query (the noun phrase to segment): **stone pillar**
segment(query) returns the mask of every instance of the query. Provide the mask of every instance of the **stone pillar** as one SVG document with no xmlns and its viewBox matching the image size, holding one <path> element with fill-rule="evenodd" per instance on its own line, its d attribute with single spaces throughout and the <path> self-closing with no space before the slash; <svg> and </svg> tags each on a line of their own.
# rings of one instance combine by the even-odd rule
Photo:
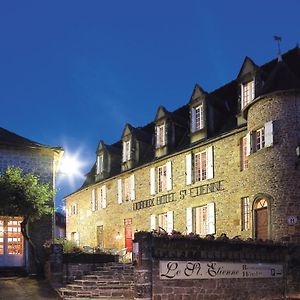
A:
<svg viewBox="0 0 300 300">
<path fill-rule="evenodd" d="M 151 233 L 143 232 L 135 233 L 134 246 L 134 266 L 135 264 L 134 273 L 134 293 L 135 299 L 140 300 L 152 300 L 152 252 L 151 245 L 152 237 Z"/>
<path fill-rule="evenodd" d="M 61 286 L 63 282 L 63 245 L 59 244 L 52 244 L 51 247 L 51 253 L 49 257 L 50 267 L 50 277 L 49 279 L 53 287 L 54 286 Z"/>
</svg>

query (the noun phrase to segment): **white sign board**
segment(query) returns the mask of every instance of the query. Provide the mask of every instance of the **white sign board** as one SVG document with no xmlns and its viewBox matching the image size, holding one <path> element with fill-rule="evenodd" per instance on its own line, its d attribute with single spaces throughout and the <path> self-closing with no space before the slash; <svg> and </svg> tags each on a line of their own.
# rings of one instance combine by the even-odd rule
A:
<svg viewBox="0 0 300 300">
<path fill-rule="evenodd" d="M 279 264 L 248 263 L 232 263 L 208 261 L 160 261 L 160 279 L 166 279 L 170 280 L 175 279 L 205 279 L 236 278 L 277 278 L 283 276 L 283 266 Z"/>
</svg>

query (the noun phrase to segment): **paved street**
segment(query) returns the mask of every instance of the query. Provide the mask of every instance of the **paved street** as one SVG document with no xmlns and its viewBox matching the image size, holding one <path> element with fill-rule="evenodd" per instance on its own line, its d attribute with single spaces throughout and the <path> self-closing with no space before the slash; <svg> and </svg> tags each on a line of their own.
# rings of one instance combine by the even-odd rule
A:
<svg viewBox="0 0 300 300">
<path fill-rule="evenodd" d="M 47 299 L 58 300 L 59 298 L 56 293 L 56 292 L 52 290 L 48 283 L 44 280 L 25 277 L 12 277 L 8 278 L 0 278 L 0 300 L 6 300 L 10 299 L 17 300 L 40 300 Z"/>
</svg>

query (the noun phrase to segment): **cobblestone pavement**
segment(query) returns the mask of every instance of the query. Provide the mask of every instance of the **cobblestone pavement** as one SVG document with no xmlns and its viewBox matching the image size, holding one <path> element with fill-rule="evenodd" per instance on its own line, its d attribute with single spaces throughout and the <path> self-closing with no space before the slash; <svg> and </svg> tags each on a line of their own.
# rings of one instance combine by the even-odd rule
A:
<svg viewBox="0 0 300 300">
<path fill-rule="evenodd" d="M 10 277 L 8 278 L 0 278 L 0 300 L 41 300 L 45 299 L 56 300 L 60 299 L 57 294 L 50 286 L 45 280 L 26 277 Z"/>
</svg>

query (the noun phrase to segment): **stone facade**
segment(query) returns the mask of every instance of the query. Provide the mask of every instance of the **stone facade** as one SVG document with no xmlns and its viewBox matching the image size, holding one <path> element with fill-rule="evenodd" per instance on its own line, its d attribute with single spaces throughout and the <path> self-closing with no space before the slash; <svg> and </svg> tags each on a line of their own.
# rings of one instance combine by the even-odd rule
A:
<svg viewBox="0 0 300 300">
<path fill-rule="evenodd" d="M 300 70 L 295 69 L 300 60 L 299 49 L 297 48 L 282 58 L 288 62 L 285 66 L 279 61 L 273 61 L 259 68 L 247 60 L 242 67 L 238 79 L 210 94 L 196 86 L 191 97 L 204 103 L 203 122 L 207 122 L 198 134 L 191 133 L 192 110 L 187 105 L 172 113 L 164 111 L 166 120 L 172 123 L 173 140 L 178 142 L 178 148 L 174 146 L 167 154 L 157 157 L 153 154 L 159 152 L 155 147 L 155 141 L 144 147 L 145 158 L 139 162 L 135 161 L 135 167 L 121 171 L 121 165 L 104 179 L 95 180 L 95 164 L 81 189 L 66 197 L 67 217 L 67 238 L 76 239 L 80 246 L 89 246 L 105 248 L 125 248 L 128 237 L 128 219 L 131 235 L 136 231 L 148 231 L 159 228 L 159 215 L 163 214 L 167 215 L 167 227 L 183 233 L 196 232 L 201 235 L 209 233 L 218 236 L 225 232 L 229 237 L 239 236 L 244 239 L 251 238 L 278 241 L 282 239 L 298 242 L 300 234 L 300 190 L 299 157 L 295 154 L 300 142 L 299 130 L 300 86 L 298 78 Z M 211 163 L 212 169 L 205 169 L 205 178 L 196 182 L 188 182 L 188 169 L 188 157 L 194 157 L 202 151 L 206 151 L 206 164 Z M 157 138 L 157 127 L 155 122 L 142 128 L 130 128 L 135 141 L 139 139 L 146 145 L 152 137 Z M 241 107 L 239 102 L 244 101 L 247 94 L 240 95 L 238 91 L 246 88 L 245 80 L 256 76 L 260 83 L 255 83 L 259 88 L 250 102 Z M 158 168 L 167 165 L 171 166 L 171 184 L 162 192 L 158 192 Z M 134 174 L 133 196 L 126 202 L 124 191 L 124 182 Z M 153 169 L 155 174 L 156 186 L 155 195 L 151 189 L 151 173 Z M 197 232 L 202 225 L 197 224 L 201 218 L 205 219 L 207 229 Z M 246 138 L 245 155 L 243 155 L 241 144 L 242 138 Z M 121 142 L 111 145 L 122 154 Z M 98 190 L 105 186 L 104 204 Z M 242 204 L 243 197 L 248 199 L 246 213 Z M 279 71 L 289 75 L 278 81 Z M 244 169 L 240 166 L 246 158 L 249 166 Z M 196 208 L 208 207 L 199 213 Z M 213 129 L 201 134 L 208 126 Z M 297 76 L 286 70 L 290 67 Z M 165 138 L 169 138 L 170 134 L 165 133 Z M 155 217 L 155 227 L 151 223 Z M 194 159 L 191 164 L 196 168 Z M 189 142 L 180 144 L 185 139 Z M 122 197 L 119 196 L 122 186 Z M 260 225 L 264 231 L 262 236 Z M 132 151 L 138 151 L 136 146 Z M 259 216 L 263 211 L 264 217 Z M 295 59 L 297 64 L 292 64 Z"/>
</svg>

